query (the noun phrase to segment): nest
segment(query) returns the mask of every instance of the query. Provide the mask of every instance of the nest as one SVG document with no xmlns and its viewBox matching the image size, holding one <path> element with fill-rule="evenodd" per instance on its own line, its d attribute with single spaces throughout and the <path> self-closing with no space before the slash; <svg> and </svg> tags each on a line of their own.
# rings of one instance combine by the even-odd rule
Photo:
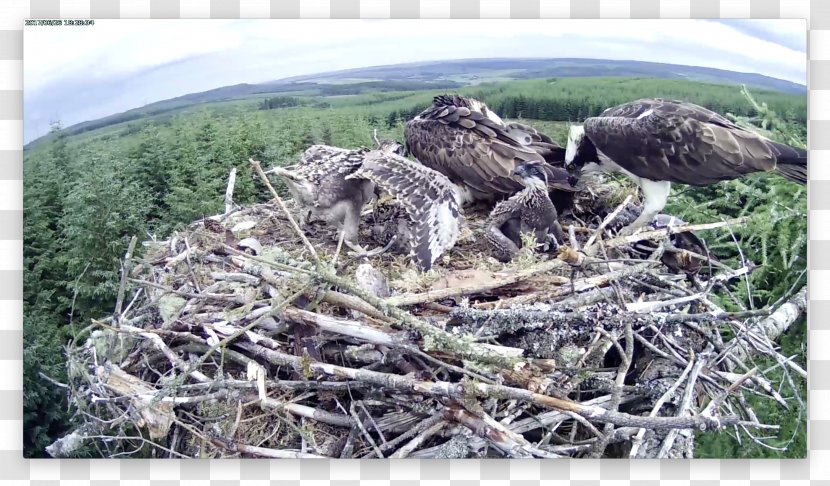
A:
<svg viewBox="0 0 830 486">
<path fill-rule="evenodd" d="M 622 185 L 604 181 L 575 196 L 572 213 L 561 219 L 570 241 L 556 252 L 532 251 L 532 240 L 515 260 L 505 265 L 490 257 L 483 234 L 487 209 L 467 211 L 467 235 L 429 272 L 419 273 L 406 255 L 391 250 L 365 259 L 348 254 L 329 225 L 310 221 L 300 237 L 287 213 L 297 214 L 290 201 L 236 209 L 195 223 L 165 241 L 144 242 L 143 258 L 133 258 L 135 239 L 124 261 L 121 290 L 114 314 L 93 323 L 88 336 L 69 345 L 70 394 L 83 425 L 48 448 L 54 456 L 72 456 L 82 443 L 92 443 L 104 457 L 421 457 L 692 457 L 693 433 L 721 433 L 728 427 L 757 437 L 757 431 L 777 427 L 760 423 L 744 399 L 744 393 L 760 394 L 790 408 L 762 372 L 749 364 L 749 356 L 760 353 L 774 357 L 787 372 L 804 372 L 792 361 L 778 355 L 773 339 L 805 310 L 804 289 L 778 308 L 730 314 L 717 306 L 711 298 L 753 268 L 728 268 L 709 255 L 678 247 L 676 236 L 742 222 L 735 221 L 664 228 L 617 239 L 614 232 L 640 212 Z M 392 201 L 364 211 L 360 240 L 368 247 L 384 246 L 395 212 Z M 725 341 L 720 330 L 728 327 L 735 338 Z"/>
</svg>

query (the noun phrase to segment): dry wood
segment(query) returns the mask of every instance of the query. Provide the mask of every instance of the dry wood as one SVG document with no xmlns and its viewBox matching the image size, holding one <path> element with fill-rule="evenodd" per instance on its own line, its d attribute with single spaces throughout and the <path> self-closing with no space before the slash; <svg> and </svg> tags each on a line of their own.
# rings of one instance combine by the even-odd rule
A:
<svg viewBox="0 0 830 486">
<path fill-rule="evenodd" d="M 765 395 L 793 413 L 805 410 L 802 398 L 784 395 L 772 369 L 782 370 L 787 384 L 806 374 L 791 356 L 781 356 L 773 340 L 806 310 L 805 289 L 779 308 L 727 312 L 712 303 L 717 298 L 737 298 L 728 287 L 755 268 L 751 264 L 735 269 L 710 261 L 717 274 L 671 275 L 657 258 L 671 245 L 667 237 L 676 232 L 726 228 L 744 219 L 640 232 L 628 237 L 611 237 L 608 228 L 623 216 L 626 200 L 602 219 L 584 213 L 568 226 L 569 241 L 556 258 L 542 254 L 500 266 L 482 254 L 474 239 L 460 242 L 431 273 L 410 279 L 406 256 L 372 251 L 362 256 L 389 281 L 392 297 L 377 296 L 348 277 L 360 261 L 340 257 L 342 233 L 314 223 L 303 234 L 292 217 L 296 207 L 279 197 L 253 161 L 276 204 L 233 209 L 231 175 L 224 213 L 198 221 L 168 240 L 143 245 L 151 255 L 132 268 L 127 251 L 115 313 L 83 330 L 69 348 L 70 380 L 60 386 L 79 407 L 82 426 L 54 451 L 91 441 L 107 456 L 129 456 L 142 447 L 167 457 L 484 457 L 608 457 L 631 450 L 631 456 L 684 455 L 690 429 L 708 432 L 734 430 L 768 448 L 756 430 L 774 430 L 759 422 L 744 397 L 749 393 Z M 657 250 L 647 261 L 635 256 L 630 243 L 654 239 Z M 124 426 L 153 431 L 150 437 L 103 435 L 105 430 Z M 364 213 L 361 229 L 380 223 L 384 213 L 379 209 Z M 766 371 L 752 365 L 753 353 L 772 358 L 776 364 Z M 120 369 L 124 379 L 109 378 L 87 370 Z M 483 225 L 474 212 L 465 215 L 474 235 Z M 718 330 L 728 325 L 736 338 L 725 343 Z M 248 232 L 246 242 L 225 237 L 229 233 Z M 138 288 L 126 307 L 127 282 Z M 399 283 L 410 291 L 395 295 Z M 706 345 L 714 350 L 703 363 Z M 173 420 L 164 435 L 165 418 Z"/>
</svg>

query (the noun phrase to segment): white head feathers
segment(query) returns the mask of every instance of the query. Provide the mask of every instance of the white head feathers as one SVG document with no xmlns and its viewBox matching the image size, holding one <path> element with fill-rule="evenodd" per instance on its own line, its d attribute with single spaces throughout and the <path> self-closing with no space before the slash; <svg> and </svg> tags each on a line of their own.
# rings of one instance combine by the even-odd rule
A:
<svg viewBox="0 0 830 486">
<path fill-rule="evenodd" d="M 569 130 L 568 138 L 565 157 L 565 166 L 571 164 L 576 156 L 578 148 L 585 135 L 585 130 L 583 125 L 572 125 Z"/>
</svg>

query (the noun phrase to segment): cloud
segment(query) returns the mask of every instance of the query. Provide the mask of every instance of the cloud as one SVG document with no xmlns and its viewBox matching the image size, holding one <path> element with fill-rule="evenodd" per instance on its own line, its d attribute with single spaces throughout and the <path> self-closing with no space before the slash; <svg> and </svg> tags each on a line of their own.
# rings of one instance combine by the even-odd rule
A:
<svg viewBox="0 0 830 486">
<path fill-rule="evenodd" d="M 802 53 L 806 54 L 806 20 L 802 19 L 789 19 L 785 20 L 775 19 L 712 19 L 711 22 L 716 22 L 725 24 L 739 31 L 751 36 L 764 39 Z"/>
<path fill-rule="evenodd" d="M 66 126 L 176 96 L 237 83 L 255 83 L 298 75 L 375 65 L 447 59 L 498 57 L 582 57 L 687 64 L 768 75 L 804 84 L 806 80 L 806 24 L 799 20 L 782 21 L 620 20 L 441 19 L 351 20 L 314 19 L 292 20 L 157 20 L 97 19 L 93 28 L 24 28 L 24 98 L 27 141 L 48 129 L 48 117 L 61 119 Z"/>
</svg>

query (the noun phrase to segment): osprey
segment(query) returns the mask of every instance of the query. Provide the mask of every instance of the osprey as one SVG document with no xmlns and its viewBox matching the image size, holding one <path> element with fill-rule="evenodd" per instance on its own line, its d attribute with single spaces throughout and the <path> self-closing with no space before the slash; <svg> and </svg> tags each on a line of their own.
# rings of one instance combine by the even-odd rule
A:
<svg viewBox="0 0 830 486">
<path fill-rule="evenodd" d="M 497 204 L 491 213 L 487 225 L 486 238 L 494 249 L 496 258 L 504 262 L 511 260 L 522 246 L 521 233 L 534 233 L 537 242 L 551 242 L 555 247 L 564 242 L 564 234 L 558 220 L 558 214 L 549 196 L 545 170 L 541 162 L 529 162 L 518 167 L 513 173 L 523 180 L 525 188 L 510 198 Z"/>
<path fill-rule="evenodd" d="M 318 215 L 344 232 L 344 242 L 356 247 L 362 207 L 376 195 L 378 189 L 389 193 L 404 207 L 409 220 L 407 228 L 411 252 L 417 266 L 422 270 L 428 270 L 442 253 L 454 245 L 459 233 L 460 206 L 456 189 L 442 174 L 400 156 L 403 147 L 395 141 L 383 141 L 377 150 L 360 149 L 351 150 L 315 144 L 306 151 L 297 167 L 271 169 L 282 177 L 296 202 L 311 214 Z"/>
<path fill-rule="evenodd" d="M 639 185 L 644 194 L 644 208 L 639 218 L 622 230 L 620 234 L 630 234 L 647 224 L 665 207 L 672 182 L 701 186 L 738 178 L 752 172 L 773 171 L 793 182 L 807 184 L 807 156 L 805 150 L 775 142 L 738 125 L 716 113 L 692 103 L 655 98 L 638 100 L 607 109 L 600 116 L 586 119 L 584 124 L 570 127 L 564 165 L 570 172 L 599 170 L 610 172 L 622 172 Z"/>
<path fill-rule="evenodd" d="M 443 174 L 460 188 L 464 204 L 479 200 L 492 200 L 500 196 L 511 196 L 522 189 L 522 184 L 511 175 L 520 164 L 532 161 L 539 162 L 546 173 L 549 187 L 573 192 L 574 179 L 563 169 L 550 164 L 563 162 L 565 150 L 548 137 L 529 126 L 519 123 L 506 123 L 481 101 L 457 95 L 440 95 L 433 98 L 433 105 L 405 124 L 405 141 L 408 152 L 423 164 Z"/>
</svg>

